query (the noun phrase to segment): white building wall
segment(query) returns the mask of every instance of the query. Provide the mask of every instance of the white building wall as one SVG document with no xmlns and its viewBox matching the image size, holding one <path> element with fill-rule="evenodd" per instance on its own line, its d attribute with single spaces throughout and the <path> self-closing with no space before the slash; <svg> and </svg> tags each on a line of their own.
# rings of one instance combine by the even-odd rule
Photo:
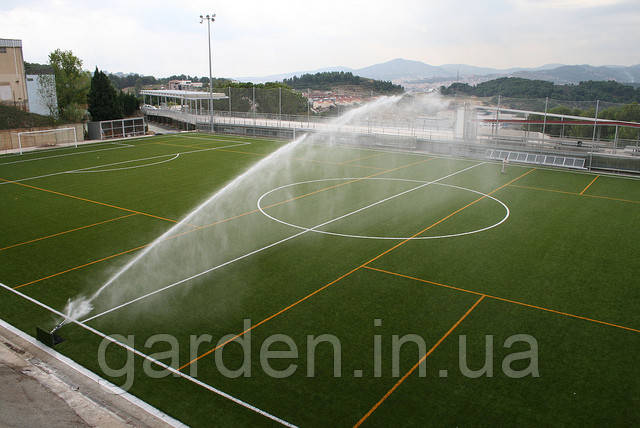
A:
<svg viewBox="0 0 640 428">
<path fill-rule="evenodd" d="M 40 75 L 27 75 L 26 77 L 29 112 L 46 116 L 50 116 L 49 103 L 57 108 L 57 102 L 55 90 L 55 86 L 52 89 L 52 93 L 48 95 L 49 100 L 43 99 L 43 91 L 40 89 L 41 83 Z M 55 80 L 54 75 L 42 75 L 46 78 L 52 79 L 55 85 Z"/>
</svg>

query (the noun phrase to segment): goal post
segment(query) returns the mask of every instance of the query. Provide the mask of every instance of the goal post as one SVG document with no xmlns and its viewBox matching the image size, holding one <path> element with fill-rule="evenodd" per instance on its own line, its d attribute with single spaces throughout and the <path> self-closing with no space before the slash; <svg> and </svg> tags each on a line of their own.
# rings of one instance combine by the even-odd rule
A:
<svg viewBox="0 0 640 428">
<path fill-rule="evenodd" d="M 18 133 L 18 143 L 20 155 L 23 153 L 24 149 L 32 147 L 40 147 L 66 145 L 72 145 L 77 148 L 78 139 L 77 138 L 77 132 L 75 127 L 70 127 L 66 128 L 59 128 L 35 131 L 26 131 Z"/>
</svg>

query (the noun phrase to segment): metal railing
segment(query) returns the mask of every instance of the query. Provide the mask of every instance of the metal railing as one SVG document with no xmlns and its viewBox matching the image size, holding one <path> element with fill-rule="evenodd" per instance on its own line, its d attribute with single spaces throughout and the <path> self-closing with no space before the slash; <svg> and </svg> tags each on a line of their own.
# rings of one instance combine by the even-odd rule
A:
<svg viewBox="0 0 640 428">
<path fill-rule="evenodd" d="M 623 172 L 640 172 L 640 138 L 633 139 L 616 137 L 612 139 L 589 138 L 568 136 L 561 132 L 556 134 L 544 133 L 524 125 L 488 121 L 487 117 L 495 117 L 495 108 L 491 116 L 482 112 L 484 106 L 471 105 L 460 103 L 450 103 L 448 108 L 427 114 L 389 115 L 378 113 L 340 124 L 331 116 L 262 113 L 254 111 L 214 111 L 214 125 L 223 132 L 250 135 L 278 136 L 288 138 L 298 132 L 325 132 L 343 134 L 396 137 L 399 142 L 409 138 L 418 143 L 402 148 L 456 155 L 486 156 L 488 148 L 551 156 L 561 156 L 585 159 L 584 167 L 588 169 L 595 168 Z M 149 117 L 158 116 L 189 124 L 196 128 L 207 129 L 210 117 L 207 110 L 196 112 L 186 106 L 156 107 L 145 106 L 142 110 Z M 505 119 L 519 115 L 506 112 L 498 112 L 498 118 Z"/>
</svg>

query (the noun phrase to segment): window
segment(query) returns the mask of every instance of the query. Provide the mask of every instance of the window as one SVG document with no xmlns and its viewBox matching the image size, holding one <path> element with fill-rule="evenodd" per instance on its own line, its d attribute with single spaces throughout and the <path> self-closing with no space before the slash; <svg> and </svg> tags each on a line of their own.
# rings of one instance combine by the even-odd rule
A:
<svg viewBox="0 0 640 428">
<path fill-rule="evenodd" d="M 6 53 L 7 51 L 6 52 L 6 47 L 0 47 L 0 53 Z"/>
</svg>

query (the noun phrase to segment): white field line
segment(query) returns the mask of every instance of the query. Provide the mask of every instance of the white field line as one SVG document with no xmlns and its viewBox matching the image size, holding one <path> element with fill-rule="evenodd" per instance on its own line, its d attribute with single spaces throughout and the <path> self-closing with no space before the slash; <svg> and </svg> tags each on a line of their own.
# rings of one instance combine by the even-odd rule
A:
<svg viewBox="0 0 640 428">
<path fill-rule="evenodd" d="M 0 318 L 0 326 L 23 340 L 36 347 L 97 384 L 101 386 L 112 394 L 116 394 L 131 403 L 175 428 L 189 428 L 188 426 L 173 418 L 142 400 L 136 397 L 77 363 L 64 355 L 38 341 L 31 336 L 13 326 Z"/>
<path fill-rule="evenodd" d="M 267 196 L 281 189 L 296 186 L 302 184 L 314 183 L 330 181 L 368 180 L 375 181 L 390 181 L 420 183 L 427 183 L 427 181 L 419 180 L 396 178 L 385 178 L 381 177 L 367 178 L 346 177 L 335 179 L 322 179 L 312 180 L 283 185 L 265 193 L 258 199 L 258 208 L 261 213 L 272 220 L 287 226 L 301 230 L 307 230 L 316 233 L 350 238 L 361 239 L 390 240 L 423 240 L 449 238 L 469 235 L 481 232 L 497 227 L 506 221 L 510 214 L 509 208 L 500 200 L 490 195 L 471 189 L 444 183 L 432 183 L 437 185 L 470 192 L 492 200 L 501 205 L 505 210 L 505 216 L 497 222 L 489 226 L 469 231 L 452 234 L 431 236 L 407 237 L 372 236 L 341 233 L 319 230 L 312 230 L 306 227 L 290 223 L 269 214 L 265 211 L 261 205 L 261 201 Z"/>
<path fill-rule="evenodd" d="M 19 163 L 35 161 L 39 160 L 55 158 L 75 155 L 79 155 L 89 153 L 126 148 L 135 147 L 134 145 L 125 144 L 117 143 L 108 143 L 120 146 L 121 147 L 115 147 L 100 149 L 83 151 L 79 151 L 71 153 L 60 154 L 60 155 L 47 156 L 35 158 L 23 159 L 15 161 L 0 163 L 0 167 L 2 165 L 16 164 Z"/>
<path fill-rule="evenodd" d="M 480 161 L 478 159 L 458 157 L 450 155 L 435 154 L 415 151 L 384 149 L 377 149 L 351 145 L 336 142 L 336 146 L 356 150 L 377 152 L 393 154 L 402 154 L 414 156 L 429 157 L 437 159 L 451 159 L 465 161 Z M 576 174 L 595 176 L 595 173 L 586 171 L 579 171 L 559 169 L 560 168 L 545 167 L 541 165 L 536 169 Z M 640 180 L 640 178 L 634 176 L 603 172 L 599 174 L 612 178 L 617 178 L 631 180 Z M 206 139 L 210 141 L 238 141 L 236 140 L 226 140 L 208 139 L 204 137 L 200 137 L 181 135 L 184 137 Z M 282 141 L 256 137 L 247 137 L 258 140 L 277 143 Z M 483 161 L 484 163 L 501 165 L 502 161 L 496 161 L 487 159 Z M 528 168 L 527 165 L 512 164 L 511 166 L 522 168 Z M 310 144 L 327 147 L 327 144 L 308 142 Z"/>
<path fill-rule="evenodd" d="M 36 154 L 40 153 L 45 154 L 62 150 L 76 150 L 78 149 L 72 145 L 74 144 L 69 144 L 69 145 L 62 147 L 47 149 L 42 152 L 35 150 L 31 151 L 27 151 L 23 154 L 17 153 L 2 155 L 0 155 L 0 158 L 4 160 L 9 158 L 18 157 L 24 158 L 26 156 L 30 154 Z M 129 145 L 121 141 L 134 141 L 143 140 L 143 138 L 133 138 L 128 140 L 123 140 L 107 141 L 91 143 L 85 143 L 81 142 L 78 148 L 92 148 L 97 146 L 106 145 Z M 48 156 L 44 156 L 40 158 L 45 158 Z"/>
<path fill-rule="evenodd" d="M 98 336 L 136 355 L 168 371 L 176 376 L 179 376 L 231 401 L 287 427 L 296 427 L 294 425 L 258 408 L 247 403 L 195 378 L 184 373 L 153 358 L 132 347 L 117 340 L 110 336 L 103 333 L 98 330 L 87 325 L 82 322 L 69 318 L 63 313 L 58 311 L 43 303 L 0 282 L 0 287 L 5 289 L 43 308 L 56 315 L 65 319 L 69 322 L 73 323 Z"/>
<path fill-rule="evenodd" d="M 200 136 L 191 134 L 187 135 L 180 135 L 181 138 L 199 139 L 204 140 L 210 141 L 231 142 L 237 142 L 249 140 L 255 140 L 261 142 L 284 143 L 292 142 L 290 140 L 277 140 L 265 138 L 247 136 L 244 140 L 236 140 L 229 138 L 217 138 L 213 136 L 210 139 L 204 136 Z"/>
<path fill-rule="evenodd" d="M 6 182 L 0 182 L 0 185 L 37 179 L 69 173 L 73 173 L 84 172 L 87 170 L 105 167 L 112 166 L 141 161 L 150 160 L 161 158 L 174 155 L 181 155 L 214 150 L 226 148 L 230 148 L 247 145 L 252 143 L 246 142 L 243 143 L 226 146 L 193 150 L 183 152 L 166 154 L 143 158 L 129 160 L 106 164 L 97 165 L 89 167 L 71 170 L 63 171 L 37 176 L 22 178 L 23 179 L 10 180 Z M 93 171 L 86 171 L 89 172 L 95 172 Z M 147 164 L 142 166 L 148 166 Z M 97 172 L 102 172 L 100 171 L 94 171 Z"/>
<path fill-rule="evenodd" d="M 437 154 L 433 154 L 426 152 L 395 150 L 376 149 L 357 146 L 352 146 L 347 144 L 337 143 L 336 145 L 357 150 L 379 152 L 393 154 L 402 154 L 414 156 L 429 157 L 437 159 L 449 159 L 465 161 L 473 161 L 478 159 L 458 157 L 457 156 Z M 596 173 L 588 171 L 571 170 L 565 169 L 548 167 L 541 165 L 536 165 L 536 169 L 543 170 L 567 173 L 572 174 L 577 174 L 593 176 L 597 175 Z M 617 174 L 615 173 L 600 172 L 600 175 L 610 178 L 616 178 L 639 181 L 640 180 L 637 176 Z M 483 162 L 490 164 L 502 165 L 502 161 L 489 160 L 488 159 Z M 510 166 L 521 168 L 530 168 L 530 166 L 523 164 L 510 164 Z"/>
<path fill-rule="evenodd" d="M 87 323 L 100 317 L 162 292 L 231 264 L 290 240 L 307 233 L 370 208 L 432 184 L 436 183 L 473 168 L 484 163 L 478 163 L 435 180 L 424 183 L 412 188 L 383 199 L 360 208 L 297 233 L 228 261 L 195 274 L 154 291 L 138 297 L 134 299 L 87 318 L 80 322 Z"/>
<path fill-rule="evenodd" d="M 119 171 L 147 167 L 156 165 L 172 161 L 176 159 L 180 156 L 180 152 L 171 158 L 160 161 L 147 164 L 131 166 L 130 167 L 112 168 L 110 169 L 96 170 L 97 167 L 93 167 L 90 169 L 86 169 L 71 171 L 68 173 L 97 173 L 115 171 Z"/>
<path fill-rule="evenodd" d="M 122 148 L 135 147 L 131 144 L 127 144 L 127 142 L 142 141 L 150 137 L 144 138 L 135 138 L 127 140 L 121 140 L 98 143 L 91 143 L 80 147 L 85 148 L 94 147 L 100 145 L 116 145 L 121 147 L 115 147 L 103 149 L 81 151 L 77 151 L 77 148 L 71 147 L 72 146 L 53 149 L 48 149 L 47 152 L 62 150 L 76 150 L 76 151 L 59 155 L 43 156 L 35 158 L 23 159 L 15 161 L 0 163 L 0 165 L 6 165 L 47 159 L 73 155 L 78 155 L 88 153 L 92 153 L 101 151 L 118 149 Z M 20 156 L 22 157 L 26 155 L 14 154 L 0 157 L 0 159 L 5 159 L 11 157 Z M 165 138 L 173 139 L 172 135 L 160 137 L 162 139 L 167 139 Z M 225 142 L 230 140 L 210 140 L 213 141 L 221 141 Z M 29 152 L 26 154 L 34 153 L 36 152 Z M 231 142 L 240 142 L 235 140 Z"/>
</svg>

